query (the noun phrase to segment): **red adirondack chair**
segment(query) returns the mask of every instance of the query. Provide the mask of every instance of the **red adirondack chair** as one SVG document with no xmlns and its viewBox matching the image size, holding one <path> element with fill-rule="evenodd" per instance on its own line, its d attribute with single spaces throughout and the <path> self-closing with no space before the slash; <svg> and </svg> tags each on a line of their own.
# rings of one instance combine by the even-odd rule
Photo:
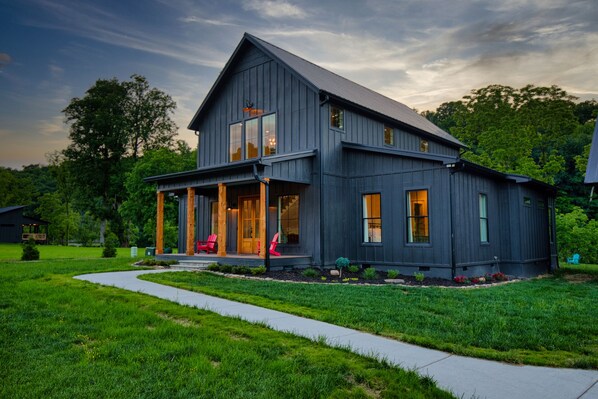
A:
<svg viewBox="0 0 598 399">
<path fill-rule="evenodd" d="M 281 256 L 281 254 L 275 250 L 278 243 L 278 241 L 279 233 L 277 232 L 270 243 L 269 253 L 272 255 L 277 256 Z M 257 252 L 259 256 L 260 253 L 260 241 L 258 241 L 257 248 Z"/>
<path fill-rule="evenodd" d="M 202 251 L 206 251 L 206 253 L 215 253 L 217 252 L 215 248 L 215 247 L 217 240 L 217 235 L 215 234 L 211 234 L 210 236 L 209 234 L 207 241 L 197 241 L 197 253 L 200 253 Z"/>
</svg>

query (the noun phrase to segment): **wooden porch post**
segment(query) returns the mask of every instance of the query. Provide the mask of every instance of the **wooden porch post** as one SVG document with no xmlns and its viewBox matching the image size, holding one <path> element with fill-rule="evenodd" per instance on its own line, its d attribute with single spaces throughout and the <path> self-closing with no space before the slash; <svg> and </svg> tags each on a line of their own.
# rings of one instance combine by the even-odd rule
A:
<svg viewBox="0 0 598 399">
<path fill-rule="evenodd" d="M 163 246 L 164 240 L 163 231 L 164 201 L 165 195 L 164 197 L 164 192 L 158 191 L 157 194 L 157 204 L 156 227 L 156 254 L 163 254 Z"/>
<path fill-rule="evenodd" d="M 195 234 L 195 219 L 194 215 L 195 201 L 195 189 L 191 187 L 187 187 L 187 232 L 186 251 L 186 255 L 190 256 L 194 255 L 195 251 L 194 232 Z"/>
<path fill-rule="evenodd" d="M 266 197 L 266 184 L 260 182 L 260 211 L 259 226 L 260 248 L 260 252 L 259 256 L 263 259 L 266 257 L 266 253 L 269 249 L 269 239 L 266 235 L 266 214 L 269 210 L 268 204 L 268 200 Z M 264 180 L 269 181 L 266 177 Z"/>
<path fill-rule="evenodd" d="M 219 183 L 218 186 L 218 236 L 217 240 L 218 246 L 217 256 L 226 257 L 226 241 L 227 233 L 226 229 L 227 223 L 227 204 L 226 185 L 223 183 Z"/>
</svg>

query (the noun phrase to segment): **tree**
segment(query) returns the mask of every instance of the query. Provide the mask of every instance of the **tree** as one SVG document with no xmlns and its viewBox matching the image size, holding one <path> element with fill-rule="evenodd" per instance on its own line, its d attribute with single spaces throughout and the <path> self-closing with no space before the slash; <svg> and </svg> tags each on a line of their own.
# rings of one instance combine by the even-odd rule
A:
<svg viewBox="0 0 598 399">
<path fill-rule="evenodd" d="M 66 203 L 61 199 L 61 195 L 57 192 L 53 193 L 45 193 L 40 199 L 40 204 L 36 211 L 42 219 L 49 222 L 48 229 L 48 238 L 50 242 L 59 243 L 62 245 L 68 245 L 70 234 L 74 233 L 78 227 L 80 222 L 80 215 L 76 212 L 70 212 Z"/>
<path fill-rule="evenodd" d="M 69 222 L 60 225 L 64 227 L 64 232 L 61 241 L 68 245 L 72 231 L 76 230 L 79 223 L 79 215 L 73 212 L 72 206 L 76 185 L 74 178 L 74 172 L 72 168 L 72 163 L 66 158 L 62 152 L 57 151 L 45 155 L 49 163 L 49 169 L 55 179 L 56 185 L 56 195 L 64 209 L 64 215 L 60 218 Z M 49 218 L 44 220 L 52 221 Z"/>
<path fill-rule="evenodd" d="M 9 168 L 0 167 L 0 207 L 4 207 L 18 205 L 27 205 L 33 202 L 35 191 L 34 187 L 30 179 L 19 176 L 18 171 Z"/>
<path fill-rule="evenodd" d="M 82 209 L 88 210 L 92 215 L 102 221 L 100 239 L 103 243 L 103 233 L 109 220 L 113 232 L 123 241 L 125 229 L 118 210 L 126 197 L 124 186 L 125 174 L 130 170 L 142 150 L 172 146 L 172 138 L 176 133 L 176 127 L 170 116 L 176 106 L 169 96 L 156 89 L 150 89 L 145 78 L 134 74 L 131 82 L 120 82 L 116 79 L 97 81 L 82 98 L 74 98 L 63 111 L 70 126 L 70 135 L 71 143 L 64 152 L 77 186 L 77 197 Z"/>
<path fill-rule="evenodd" d="M 156 186 L 143 182 L 144 178 L 152 176 L 183 171 L 193 169 L 196 165 L 196 152 L 191 150 L 185 142 L 177 141 L 177 150 L 161 149 L 148 151 L 140 158 L 132 169 L 127 175 L 125 183 L 128 198 L 120 209 L 121 215 L 134 226 L 139 233 L 139 240 L 138 245 L 146 245 L 154 241 L 156 217 Z M 168 199 L 165 202 L 165 226 L 176 226 L 178 211 L 176 202 Z"/>
</svg>

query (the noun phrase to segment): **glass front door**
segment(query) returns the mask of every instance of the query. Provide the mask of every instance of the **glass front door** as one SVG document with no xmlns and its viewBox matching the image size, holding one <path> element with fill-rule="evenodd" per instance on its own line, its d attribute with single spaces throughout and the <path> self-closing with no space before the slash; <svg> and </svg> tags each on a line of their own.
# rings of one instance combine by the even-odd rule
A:
<svg viewBox="0 0 598 399">
<path fill-rule="evenodd" d="M 259 240 L 259 230 L 260 208 L 260 204 L 259 197 L 241 197 L 239 200 L 240 226 L 239 233 L 239 254 L 257 254 L 257 244 Z"/>
</svg>

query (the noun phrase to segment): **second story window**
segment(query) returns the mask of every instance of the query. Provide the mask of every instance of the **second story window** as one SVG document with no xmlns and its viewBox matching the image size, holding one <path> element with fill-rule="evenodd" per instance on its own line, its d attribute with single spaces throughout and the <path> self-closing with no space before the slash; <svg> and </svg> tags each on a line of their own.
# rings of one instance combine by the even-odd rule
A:
<svg viewBox="0 0 598 399">
<path fill-rule="evenodd" d="M 384 129 L 384 144 L 390 146 L 394 146 L 394 131 L 392 128 L 385 126 Z"/>
<path fill-rule="evenodd" d="M 249 119 L 229 125 L 229 162 L 233 162 L 238 161 L 276 154 L 276 114 L 270 114 L 265 116 Z"/>
<path fill-rule="evenodd" d="M 330 111 L 330 126 L 333 128 L 340 129 L 344 129 L 344 110 L 340 108 L 335 106 L 331 106 Z"/>
<path fill-rule="evenodd" d="M 420 142 L 420 151 L 423 152 L 429 152 L 429 144 L 427 140 L 421 139 Z"/>
</svg>

